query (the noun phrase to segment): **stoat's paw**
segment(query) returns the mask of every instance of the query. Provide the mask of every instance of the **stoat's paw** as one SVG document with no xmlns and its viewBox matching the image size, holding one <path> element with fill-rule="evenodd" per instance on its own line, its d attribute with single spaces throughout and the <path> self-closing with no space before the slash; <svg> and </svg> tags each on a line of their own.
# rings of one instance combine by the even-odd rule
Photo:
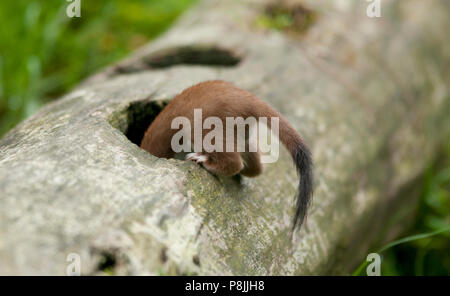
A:
<svg viewBox="0 0 450 296">
<path fill-rule="evenodd" d="M 189 160 L 200 164 L 206 162 L 208 160 L 208 156 L 200 153 L 190 153 L 186 155 L 186 160 Z"/>
</svg>

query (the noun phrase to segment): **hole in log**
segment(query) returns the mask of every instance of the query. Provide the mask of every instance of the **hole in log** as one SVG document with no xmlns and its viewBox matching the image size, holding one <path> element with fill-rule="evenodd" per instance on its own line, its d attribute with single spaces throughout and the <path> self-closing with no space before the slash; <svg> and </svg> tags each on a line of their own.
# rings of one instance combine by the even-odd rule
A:
<svg viewBox="0 0 450 296">
<path fill-rule="evenodd" d="M 264 12 L 258 20 L 258 24 L 266 28 L 284 31 L 287 33 L 292 33 L 295 35 L 303 35 L 317 19 L 317 14 L 313 11 L 298 3 L 286 3 L 286 1 L 275 1 L 266 5 Z"/>
<path fill-rule="evenodd" d="M 171 48 L 158 51 L 146 57 L 141 62 L 125 65 L 121 65 L 116 68 L 116 73 L 129 73 L 141 71 L 149 69 L 160 69 L 178 65 L 200 65 L 209 66 L 232 67 L 238 65 L 242 58 L 232 51 L 218 47 L 212 46 L 185 46 L 183 47 Z"/>
<path fill-rule="evenodd" d="M 112 272 L 114 269 L 117 263 L 116 257 L 113 253 L 106 251 L 102 251 L 100 255 L 101 256 L 97 268 L 99 271 L 108 272 Z"/>
<path fill-rule="evenodd" d="M 198 266 L 200 266 L 200 259 L 198 255 L 194 255 L 193 258 L 193 263 Z"/>
<path fill-rule="evenodd" d="M 144 61 L 144 62 L 152 68 L 164 68 L 176 65 L 182 65 L 180 64 L 191 65 L 221 66 L 229 67 L 236 66 L 242 60 L 235 54 L 228 50 L 215 47 L 192 47 L 189 46 L 161 51 L 154 54 Z"/>
<path fill-rule="evenodd" d="M 141 101 L 132 103 L 128 108 L 126 112 L 128 125 L 124 133 L 130 141 L 134 143 L 139 146 L 143 137 L 145 132 L 149 126 L 156 117 L 168 103 L 168 101 L 154 101 L 146 102 Z"/>
<path fill-rule="evenodd" d="M 167 262 L 168 258 L 167 253 L 167 249 L 165 246 L 161 251 L 160 255 L 160 259 L 162 263 L 163 263 Z"/>
</svg>

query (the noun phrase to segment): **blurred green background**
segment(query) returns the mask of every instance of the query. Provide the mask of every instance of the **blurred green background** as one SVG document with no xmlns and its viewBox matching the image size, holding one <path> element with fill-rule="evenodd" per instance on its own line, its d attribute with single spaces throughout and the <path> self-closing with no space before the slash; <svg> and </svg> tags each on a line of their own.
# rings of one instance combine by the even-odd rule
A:
<svg viewBox="0 0 450 296">
<path fill-rule="evenodd" d="M 69 3 L 64 0 L 15 0 L 13 1 L 0 1 L 0 137 L 19 122 L 33 113 L 42 105 L 66 92 L 78 82 L 99 69 L 114 62 L 127 55 L 131 51 L 144 44 L 165 30 L 175 19 L 178 15 L 196 1 L 194 0 L 132 0 L 120 1 L 100 0 L 82 1 L 81 18 L 67 18 L 66 9 Z"/>
<path fill-rule="evenodd" d="M 450 142 L 444 150 L 443 155 L 436 158 L 441 161 L 431 164 L 428 168 L 423 179 L 423 186 L 418 211 L 412 214 L 416 215 L 415 223 L 398 239 L 385 245 L 369 251 L 380 254 L 382 259 L 381 268 L 381 275 L 389 276 L 404 275 L 430 276 L 433 275 L 450 275 L 450 166 Z M 353 275 L 365 275 L 368 262 L 362 257 L 362 263 Z"/>
<path fill-rule="evenodd" d="M 82 1 L 82 18 L 68 18 L 65 13 L 68 2 L 61 0 L 14 0 L 16 1 L 0 1 L 0 137 L 22 120 L 32 114 L 41 106 L 67 92 L 72 87 L 90 74 L 122 58 L 135 49 L 144 44 L 168 28 L 178 15 L 197 0 L 170 0 Z M 450 254 L 449 245 L 450 235 L 448 231 L 426 238 L 418 239 L 395 246 L 383 252 L 382 275 L 448 275 L 450 271 Z M 450 144 L 443 158 L 447 162 L 431 165 L 424 180 L 423 192 L 416 222 L 405 236 L 445 229 L 450 226 L 450 162 Z"/>
<path fill-rule="evenodd" d="M 420 205 L 415 223 L 410 230 L 405 233 L 406 238 L 411 238 L 410 242 L 402 243 L 383 252 L 382 254 L 381 275 L 450 275 L 450 142 L 446 148 L 443 156 L 438 158 L 442 161 L 430 165 L 425 175 Z M 424 238 L 414 239 L 415 234 L 438 233 L 434 235 Z"/>
</svg>

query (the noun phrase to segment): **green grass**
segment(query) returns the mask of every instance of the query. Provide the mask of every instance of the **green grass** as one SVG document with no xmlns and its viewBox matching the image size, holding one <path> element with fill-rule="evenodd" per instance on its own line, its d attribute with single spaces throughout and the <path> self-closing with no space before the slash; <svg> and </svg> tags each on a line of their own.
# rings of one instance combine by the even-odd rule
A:
<svg viewBox="0 0 450 296">
<path fill-rule="evenodd" d="M 81 0 L 81 18 L 67 18 L 65 11 L 69 3 L 64 0 L 15 0 L 13 1 L 0 1 L 0 137 L 19 122 L 32 114 L 43 104 L 60 96 L 88 75 L 118 60 L 164 31 L 180 13 L 197 0 L 155 0 L 93 1 Z"/>
<path fill-rule="evenodd" d="M 381 271 L 381 275 L 391 276 L 396 275 L 450 275 L 450 144 L 449 142 L 444 163 L 430 167 L 425 177 L 425 183 L 417 218 L 415 224 L 409 232 L 407 236 L 390 243 L 376 251 L 374 251 L 382 256 Z M 365 275 L 365 268 L 368 263 L 364 261 L 354 273 L 354 275 Z"/>
<path fill-rule="evenodd" d="M 401 260 L 397 257 L 391 255 L 387 260 L 383 260 L 384 265 L 382 269 L 384 271 L 381 275 L 448 275 L 448 266 L 438 266 L 440 268 L 432 267 L 432 272 L 426 274 L 424 273 L 425 259 L 424 253 L 428 251 L 428 246 L 431 240 L 428 240 L 424 249 L 415 247 L 413 244 L 410 248 L 421 249 L 421 256 L 416 255 L 417 252 L 413 252 L 414 260 L 411 260 L 405 265 L 410 267 L 401 266 Z M 450 235 L 450 227 L 447 227 L 433 232 L 413 235 L 391 242 L 373 253 L 382 254 L 388 250 L 392 252 L 391 248 L 399 246 L 404 247 L 404 244 L 411 243 L 416 243 L 425 239 L 431 239 L 435 236 L 440 235 Z M 369 263 L 365 260 L 356 270 L 353 275 L 363 275 L 365 269 Z M 411 262 L 419 265 L 421 269 L 414 268 L 410 268 Z M 438 261 L 444 260 L 447 258 L 439 256 Z M 444 264 L 439 264 L 439 261 L 437 265 L 446 265 Z M 402 271 L 398 271 L 400 267 Z M 444 252 L 447 250 L 441 250 Z"/>
</svg>

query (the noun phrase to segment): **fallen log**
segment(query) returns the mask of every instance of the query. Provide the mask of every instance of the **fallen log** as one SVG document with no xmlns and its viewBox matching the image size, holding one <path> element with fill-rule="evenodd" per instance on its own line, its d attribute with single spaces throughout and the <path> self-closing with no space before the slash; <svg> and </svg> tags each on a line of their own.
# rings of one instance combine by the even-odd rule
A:
<svg viewBox="0 0 450 296">
<path fill-rule="evenodd" d="M 382 1 L 381 18 L 371 18 L 366 15 L 367 1 L 319 1 L 309 0 L 284 2 L 248 1 L 203 1 L 185 15 L 165 34 L 127 59 L 88 79 L 67 95 L 44 107 L 0 139 L 0 274 L 66 274 L 72 270 L 73 258 L 78 258 L 82 274 L 103 274 L 295 275 L 348 274 L 377 246 L 396 237 L 413 220 L 421 185 L 421 178 L 427 165 L 435 159 L 450 134 L 449 112 L 450 44 L 446 41 L 450 18 L 450 3 L 445 0 Z M 294 207 L 293 198 L 298 180 L 287 151 L 281 150 L 279 162 L 266 165 L 263 175 L 253 179 L 216 178 L 197 165 L 177 159 L 159 159 L 138 148 L 138 144 L 148 124 L 178 92 L 198 82 L 212 79 L 227 80 L 254 93 L 280 111 L 310 144 L 315 162 L 315 196 L 306 225 L 291 240 L 289 234 Z M 278 22 L 284 17 L 288 24 Z"/>
</svg>

